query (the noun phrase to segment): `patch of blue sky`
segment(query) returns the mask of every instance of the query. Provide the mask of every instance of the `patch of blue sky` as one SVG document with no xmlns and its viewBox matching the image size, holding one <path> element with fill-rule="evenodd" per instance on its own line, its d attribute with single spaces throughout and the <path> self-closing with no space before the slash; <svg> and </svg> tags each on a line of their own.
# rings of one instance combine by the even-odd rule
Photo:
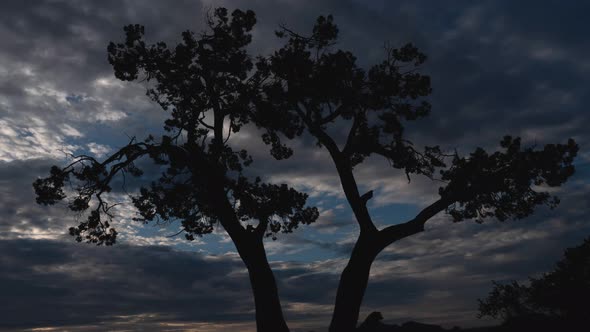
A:
<svg viewBox="0 0 590 332">
<path fill-rule="evenodd" d="M 269 259 L 276 261 L 288 261 L 307 262 L 346 257 L 348 252 L 352 247 L 358 231 L 357 225 L 353 218 L 349 207 L 345 200 L 339 199 L 332 196 L 315 196 L 308 199 L 309 206 L 317 206 L 322 212 L 330 211 L 329 215 L 323 215 L 314 223 L 310 225 L 302 225 L 291 234 L 280 234 L 274 244 L 270 239 L 266 242 L 268 248 L 270 245 L 269 255 Z"/>
<path fill-rule="evenodd" d="M 72 94 L 65 96 L 66 101 L 70 103 L 71 104 L 76 104 L 80 103 L 84 100 L 84 96 L 80 95 Z"/>
<path fill-rule="evenodd" d="M 576 173 L 574 175 L 574 179 L 590 179 L 590 151 L 586 151 L 588 152 L 581 153 L 580 157 L 576 158 L 573 164 L 574 165 L 576 169 Z"/>
<path fill-rule="evenodd" d="M 389 225 L 397 224 L 405 222 L 413 218 L 420 212 L 421 208 L 416 204 L 396 203 L 380 206 L 373 206 L 369 205 L 371 214 L 374 222 L 379 229 L 380 229 Z"/>
</svg>

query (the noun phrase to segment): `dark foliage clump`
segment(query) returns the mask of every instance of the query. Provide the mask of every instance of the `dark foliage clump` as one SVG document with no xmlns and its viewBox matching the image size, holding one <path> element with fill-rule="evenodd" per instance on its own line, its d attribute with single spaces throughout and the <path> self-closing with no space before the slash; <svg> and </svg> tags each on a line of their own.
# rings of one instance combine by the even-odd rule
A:
<svg viewBox="0 0 590 332">
<path fill-rule="evenodd" d="M 494 282 L 494 287 L 485 300 L 479 300 L 480 317 L 487 316 L 495 318 L 501 318 L 506 326 L 521 327 L 532 324 L 545 325 L 557 325 L 570 328 L 590 327 L 590 306 L 588 302 L 590 298 L 590 238 L 588 238 L 579 246 L 567 249 L 562 260 L 557 263 L 554 270 L 538 278 L 530 278 L 528 285 L 519 283 L 515 281 L 505 284 Z"/>
</svg>

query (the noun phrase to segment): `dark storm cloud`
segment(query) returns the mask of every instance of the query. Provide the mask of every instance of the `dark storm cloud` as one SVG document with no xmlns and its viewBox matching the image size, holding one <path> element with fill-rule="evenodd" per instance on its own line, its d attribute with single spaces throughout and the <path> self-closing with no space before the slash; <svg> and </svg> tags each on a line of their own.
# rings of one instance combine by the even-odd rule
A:
<svg viewBox="0 0 590 332">
<path fill-rule="evenodd" d="M 247 278 L 241 262 L 234 257 L 205 258 L 199 254 L 175 251 L 160 247 L 137 247 L 121 245 L 109 248 L 42 240 L 13 239 L 0 241 L 3 292 L 10 301 L 4 301 L 11 308 L 0 311 L 9 314 L 3 326 L 52 326 L 100 324 L 94 330 L 113 327 L 112 323 L 149 313 L 155 315 L 144 324 L 152 328 L 165 321 L 248 321 L 252 318 L 246 314 L 251 306 Z M 547 271 L 560 255 L 565 243 L 575 245 L 590 229 L 582 218 L 588 211 L 573 209 L 583 193 L 573 191 L 564 197 L 563 210 L 571 213 L 555 213 L 512 223 L 479 225 L 471 223 L 451 224 L 443 218 L 435 220 L 425 233 L 396 243 L 375 262 L 363 309 L 364 315 L 373 310 L 381 310 L 390 321 L 398 322 L 413 319 L 436 323 L 471 325 L 474 319 L 476 298 L 485 296 L 492 280 L 522 279 L 529 274 Z M 273 264 L 287 316 L 292 321 L 317 321 L 320 327 L 328 321 L 339 276 L 345 262 L 344 258 L 306 263 L 278 262 Z M 345 243 L 340 246 L 333 245 L 328 247 L 341 253 L 350 250 L 350 245 Z M 23 173 L 32 175 L 45 164 L 41 164 Z M 9 175 L 20 176 L 20 171 L 13 169 Z M 281 239 L 289 243 L 294 237 L 286 236 Z M 441 316 L 441 305 L 446 311 Z M 40 310 L 50 305 L 50 310 Z M 40 222 L 39 228 L 47 227 Z"/>
<path fill-rule="evenodd" d="M 0 240 L 0 261 L 3 269 L 0 275 L 2 327 L 61 326 L 113 321 L 122 316 L 155 313 L 160 317 L 176 320 L 219 321 L 252 320 L 247 312 L 252 304 L 246 274 L 238 273 L 242 268 L 242 263 L 234 258 L 226 257 L 211 258 L 196 253 L 178 252 L 162 247 L 135 247 L 131 246 L 99 247 L 43 240 Z M 236 283 L 235 287 L 227 288 L 221 281 Z"/>
<path fill-rule="evenodd" d="M 522 136 L 529 142 L 545 143 L 551 141 L 562 141 L 571 135 L 584 143 L 588 138 L 583 128 L 590 120 L 584 109 L 589 94 L 588 63 L 585 56 L 590 50 L 590 46 L 580 32 L 583 22 L 578 13 L 587 9 L 588 5 L 578 2 L 565 5 L 555 2 L 549 2 L 545 5 L 520 2 L 472 2 L 463 10 L 436 8 L 441 11 L 435 17 L 446 17 L 444 24 L 424 25 L 424 32 L 432 37 L 425 49 L 431 60 L 427 67 L 433 78 L 433 116 L 431 120 L 417 126 L 420 135 L 429 136 L 432 142 L 445 137 L 444 143 L 471 146 L 477 145 L 492 146 L 503 134 L 513 134 Z M 418 17 L 433 17 L 432 13 Z M 565 19 L 571 24 L 562 24 Z"/>
</svg>

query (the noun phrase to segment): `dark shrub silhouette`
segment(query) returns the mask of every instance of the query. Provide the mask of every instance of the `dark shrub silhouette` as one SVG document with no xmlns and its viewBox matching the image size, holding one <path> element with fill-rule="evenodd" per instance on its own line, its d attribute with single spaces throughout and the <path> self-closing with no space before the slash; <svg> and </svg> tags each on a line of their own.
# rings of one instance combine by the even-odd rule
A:
<svg viewBox="0 0 590 332">
<path fill-rule="evenodd" d="M 112 227 L 112 205 L 105 198 L 117 176 L 127 174 L 141 178 L 143 173 L 136 161 L 148 158 L 167 169 L 164 173 L 139 190 L 132 200 L 143 222 L 162 221 L 180 221 L 188 241 L 209 233 L 219 223 L 231 238 L 248 270 L 254 296 L 258 331 L 288 332 L 282 312 L 275 280 L 265 253 L 263 238 L 291 232 L 301 224 L 310 224 L 318 218 L 318 209 L 305 206 L 307 195 L 284 185 L 266 183 L 244 171 L 252 162 L 251 156 L 233 137 L 243 126 L 253 125 L 264 131 L 260 139 L 270 147 L 270 155 L 279 160 L 291 157 L 293 150 L 284 144 L 284 139 L 294 139 L 306 132 L 315 138 L 318 146 L 325 148 L 334 162 L 346 197 L 358 222 L 360 232 L 349 261 L 341 276 L 330 332 L 349 332 L 355 329 L 372 262 L 383 249 L 394 242 L 422 231 L 426 221 L 445 209 L 455 220 L 496 218 L 500 220 L 527 217 L 538 204 L 557 205 L 558 200 L 545 192 L 532 190 L 531 186 L 559 186 L 574 173 L 573 160 L 579 148 L 571 138 L 566 144 L 549 144 L 540 149 L 522 147 L 520 139 L 507 136 L 501 140 L 501 151 L 489 153 L 479 148 L 467 156 L 445 154 L 438 146 L 418 148 L 405 137 L 404 122 L 416 120 L 430 114 L 430 104 L 423 99 L 431 92 L 429 77 L 417 72 L 427 57 L 411 44 L 386 50 L 384 61 L 366 70 L 357 66 L 355 57 L 351 52 L 333 49 L 339 32 L 331 17 L 319 16 L 310 36 L 300 35 L 282 26 L 276 35 L 285 40 L 285 45 L 269 56 L 252 57 L 246 51 L 256 19 L 253 12 L 218 8 L 208 19 L 208 30 L 198 35 L 188 31 L 182 33 L 182 42 L 172 48 L 162 42 L 149 45 L 143 39 L 144 27 L 139 25 L 125 26 L 126 41 L 108 44 L 108 57 L 117 78 L 124 81 L 147 80 L 150 84 L 146 94 L 171 115 L 163 125 L 169 134 L 159 137 L 149 136 L 142 140 L 134 138 L 125 146 L 101 161 L 89 156 L 77 156 L 68 166 L 51 168 L 50 176 L 33 182 L 39 204 L 53 204 L 65 198 L 64 184 L 72 184 L 73 193 L 68 208 L 78 213 L 88 211 L 88 218 L 69 230 L 76 240 L 109 245 L 115 243 L 117 233 Z M 440 198 L 407 222 L 379 229 L 374 225 L 367 207 L 374 191 L 361 194 L 352 170 L 371 155 L 384 157 L 392 167 L 405 173 L 409 179 L 414 174 L 435 178 L 439 174 L 444 185 L 439 189 Z M 345 135 L 332 134 L 343 130 L 328 130 L 336 126 L 347 131 Z"/>
<path fill-rule="evenodd" d="M 590 328 L 590 306 L 587 302 L 590 298 L 590 238 L 587 238 L 581 245 L 573 248 L 566 249 L 563 259 L 557 263 L 554 270 L 538 278 L 530 277 L 528 286 L 514 281 L 508 284 L 502 284 L 494 282 L 494 287 L 486 299 L 479 301 L 480 316 L 487 316 L 503 319 L 506 326 L 515 328 L 535 325 L 540 328 L 549 326 L 562 327 L 566 326 L 571 329 Z"/>
</svg>

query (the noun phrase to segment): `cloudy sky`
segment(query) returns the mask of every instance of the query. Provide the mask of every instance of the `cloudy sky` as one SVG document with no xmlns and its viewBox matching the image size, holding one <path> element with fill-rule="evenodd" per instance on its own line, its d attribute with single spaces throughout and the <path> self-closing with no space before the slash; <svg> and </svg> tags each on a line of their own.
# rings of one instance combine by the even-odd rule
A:
<svg viewBox="0 0 590 332">
<path fill-rule="evenodd" d="M 118 244 L 110 248 L 76 243 L 66 232 L 77 220 L 63 205 L 47 208 L 35 204 L 31 183 L 38 177 L 46 175 L 51 164 L 63 165 L 71 154 L 91 154 L 99 158 L 125 145 L 130 137 L 160 131 L 164 113 L 145 96 L 145 84 L 117 82 L 106 59 L 107 42 L 123 40 L 122 26 L 132 23 L 145 24 L 147 40 L 175 43 L 183 30 L 202 31 L 205 12 L 216 6 L 255 10 L 259 22 L 253 33 L 252 54 L 269 54 L 279 43 L 272 32 L 281 23 L 305 34 L 319 15 L 333 14 L 340 29 L 340 48 L 352 50 L 364 67 L 382 59 L 384 42 L 397 46 L 411 41 L 430 57 L 423 71 L 433 77 L 432 116 L 410 126 L 409 136 L 418 144 L 439 144 L 449 151 L 467 152 L 478 146 L 494 150 L 503 134 L 521 136 L 526 144 L 562 143 L 572 136 L 580 145 L 576 176 L 556 191 L 563 203 L 554 211 L 541 208 L 531 217 L 521 221 L 453 224 L 442 213 L 429 222 L 425 232 L 389 246 L 374 263 L 361 317 L 374 310 L 381 311 L 388 322 L 418 321 L 446 325 L 474 326 L 492 323 L 476 319 L 477 299 L 486 296 L 492 281 L 520 280 L 549 270 L 565 248 L 577 245 L 590 234 L 587 216 L 590 211 L 590 111 L 590 42 L 587 38 L 589 3 L 580 1 L 363 1 L 359 0 L 309 1 L 305 0 L 255 1 L 81 1 L 0 1 L 0 330 L 67 330 L 74 331 L 135 330 L 254 331 L 253 302 L 245 269 L 222 230 L 192 242 L 173 236 L 179 225 L 140 225 L 132 221 L 135 211 L 124 204 L 117 210 Z M 238 143 L 249 148 L 255 158 L 253 170 L 276 184 L 286 182 L 311 195 L 309 202 L 322 211 L 318 223 L 266 243 L 287 319 L 293 331 L 325 330 L 329 322 L 338 279 L 358 231 L 327 153 L 304 140 L 291 143 L 296 152 L 291 160 L 278 162 L 269 158 L 253 129 Z M 386 161 L 375 158 L 355 170 L 362 189 L 376 190 L 370 205 L 372 215 L 380 226 L 405 221 L 436 197 L 437 184 L 416 177 L 410 184 L 404 176 L 389 167 Z M 128 201 L 127 190 L 115 190 L 113 200 Z"/>
</svg>

